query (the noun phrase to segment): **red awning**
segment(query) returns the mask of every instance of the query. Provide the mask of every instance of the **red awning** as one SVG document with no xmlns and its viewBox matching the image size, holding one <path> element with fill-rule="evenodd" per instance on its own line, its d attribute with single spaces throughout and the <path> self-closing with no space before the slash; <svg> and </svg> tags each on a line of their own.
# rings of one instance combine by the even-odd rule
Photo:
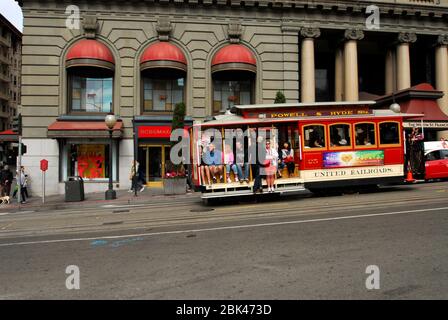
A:
<svg viewBox="0 0 448 320">
<path fill-rule="evenodd" d="M 8 130 L 0 132 L 0 141 L 5 142 L 18 142 L 18 135 L 11 130 Z"/>
<path fill-rule="evenodd" d="M 71 47 L 66 57 L 66 67 L 83 66 L 93 66 L 106 68 L 113 69 L 115 62 L 113 55 L 110 49 L 104 44 L 96 40 L 89 39 L 85 39 L 77 42 Z"/>
<path fill-rule="evenodd" d="M 231 70 L 245 70 L 249 71 L 256 72 L 256 60 L 252 52 L 246 47 L 242 45 L 238 44 L 230 44 L 220 49 L 214 56 L 211 63 L 212 67 L 212 72 L 216 71 Z"/>
<path fill-rule="evenodd" d="M 180 69 L 186 72 L 187 68 L 187 61 L 185 56 L 183 52 L 176 46 L 168 42 L 158 42 L 151 45 L 146 49 L 141 57 L 140 61 L 142 70 L 152 68 L 158 68 L 162 67 Z"/>
<path fill-rule="evenodd" d="M 109 137 L 108 128 L 104 121 L 63 121 L 57 120 L 48 127 L 48 137 L 55 138 L 73 138 L 77 137 L 96 138 L 104 138 Z M 113 129 L 113 138 L 121 138 L 122 132 L 123 122 L 118 120 Z"/>
</svg>

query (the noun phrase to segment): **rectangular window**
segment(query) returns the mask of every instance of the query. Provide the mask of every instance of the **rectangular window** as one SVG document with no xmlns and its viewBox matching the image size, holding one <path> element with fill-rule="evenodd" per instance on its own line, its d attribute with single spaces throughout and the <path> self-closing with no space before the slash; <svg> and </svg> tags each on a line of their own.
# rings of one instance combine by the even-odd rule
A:
<svg viewBox="0 0 448 320">
<path fill-rule="evenodd" d="M 376 144 L 376 140 L 375 127 L 374 123 L 357 123 L 355 126 L 355 143 L 357 147 L 364 147 L 375 146 Z"/>
<path fill-rule="evenodd" d="M 312 148 L 312 149 L 316 149 L 325 148 L 325 126 L 323 125 L 307 125 L 303 127 L 304 144 L 305 148 L 305 149 Z"/>
<path fill-rule="evenodd" d="M 351 146 L 351 126 L 348 124 L 334 124 L 330 125 L 330 146 L 333 148 L 350 148 Z"/>
<path fill-rule="evenodd" d="M 71 77 L 71 110 L 79 112 L 91 112 L 106 113 L 111 112 L 113 99 L 113 78 L 89 78 L 75 75 Z"/>
<path fill-rule="evenodd" d="M 252 96 L 252 80 L 229 81 L 219 80 L 214 80 L 213 85 L 214 91 L 213 95 L 214 99 L 213 104 L 213 113 L 225 112 L 229 108 L 235 105 L 240 105 L 251 104 Z"/>
<path fill-rule="evenodd" d="M 95 179 L 104 179 L 109 178 L 109 144 L 70 144 L 68 147 L 68 159 L 69 163 L 68 170 L 68 176 L 80 176 L 84 179 L 90 180 Z"/>
<path fill-rule="evenodd" d="M 400 139 L 399 124 L 398 122 L 383 122 L 379 124 L 380 142 L 380 144 L 391 145 L 400 143 Z"/>
<path fill-rule="evenodd" d="M 143 81 L 143 112 L 158 111 L 173 111 L 175 104 L 180 103 L 184 101 L 184 78 L 172 79 L 158 79 L 145 77 Z"/>
</svg>

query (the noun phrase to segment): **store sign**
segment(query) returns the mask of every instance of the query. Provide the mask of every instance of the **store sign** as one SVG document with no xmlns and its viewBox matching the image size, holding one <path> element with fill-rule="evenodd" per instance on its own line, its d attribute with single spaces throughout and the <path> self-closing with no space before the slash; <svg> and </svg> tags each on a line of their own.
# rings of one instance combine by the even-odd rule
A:
<svg viewBox="0 0 448 320">
<path fill-rule="evenodd" d="M 138 137 L 141 138 L 170 138 L 171 134 L 171 126 L 141 126 L 139 127 L 138 128 Z"/>
<path fill-rule="evenodd" d="M 348 167 L 371 166 L 380 166 L 384 165 L 384 150 L 362 150 L 364 151 L 342 152 L 323 152 L 323 164 L 324 168 L 335 168 Z"/>
<path fill-rule="evenodd" d="M 436 128 L 447 129 L 448 127 L 448 122 L 425 122 L 424 120 L 423 125 L 423 127 L 426 128 L 433 128 L 438 129 Z M 417 127 L 421 128 L 422 126 L 422 122 L 404 122 L 403 125 L 406 128 L 412 128 Z"/>
<path fill-rule="evenodd" d="M 310 117 L 333 116 L 343 116 L 364 115 L 368 115 L 373 113 L 368 107 L 360 107 L 358 108 L 330 108 L 326 109 L 324 108 L 317 110 L 297 110 L 297 108 L 293 110 L 275 111 L 265 110 L 261 112 L 243 112 L 243 116 L 246 118 L 264 118 L 279 119 L 301 117 Z"/>
</svg>

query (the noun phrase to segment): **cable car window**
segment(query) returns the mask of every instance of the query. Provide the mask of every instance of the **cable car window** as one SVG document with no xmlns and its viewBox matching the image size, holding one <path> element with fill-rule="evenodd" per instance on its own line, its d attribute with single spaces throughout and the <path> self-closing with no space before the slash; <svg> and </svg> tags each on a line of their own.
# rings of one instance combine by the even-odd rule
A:
<svg viewBox="0 0 448 320">
<path fill-rule="evenodd" d="M 374 145 L 376 144 L 375 133 L 375 125 L 372 123 L 359 123 L 355 125 L 355 140 L 356 146 L 367 146 Z"/>
<path fill-rule="evenodd" d="M 305 147 L 308 148 L 324 148 L 325 146 L 325 126 L 323 125 L 307 125 L 309 126 L 304 126 L 304 139 Z"/>
<path fill-rule="evenodd" d="M 382 122 L 384 123 L 380 123 L 379 127 L 380 133 L 380 143 L 383 144 L 399 144 L 400 140 L 399 139 L 399 124 L 396 122 Z"/>
<path fill-rule="evenodd" d="M 333 147 L 350 147 L 351 145 L 350 125 L 346 124 L 333 124 L 335 125 L 330 125 L 330 146 Z"/>
</svg>

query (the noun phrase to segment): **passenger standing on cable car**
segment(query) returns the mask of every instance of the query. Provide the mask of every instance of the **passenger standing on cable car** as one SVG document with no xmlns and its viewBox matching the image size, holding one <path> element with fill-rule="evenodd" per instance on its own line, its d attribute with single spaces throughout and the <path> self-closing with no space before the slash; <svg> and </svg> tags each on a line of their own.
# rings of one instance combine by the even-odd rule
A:
<svg viewBox="0 0 448 320">
<path fill-rule="evenodd" d="M 258 136 L 257 140 L 256 151 L 256 162 L 253 166 L 253 173 L 255 177 L 254 181 L 253 190 L 254 193 L 262 193 L 263 191 L 262 182 L 262 178 L 263 178 L 265 174 L 266 160 L 266 149 L 263 136 Z"/>
<path fill-rule="evenodd" d="M 274 185 L 276 172 L 277 172 L 278 158 L 278 151 L 277 151 L 275 146 L 271 146 L 270 141 L 266 141 L 266 162 L 265 160 L 266 169 L 265 167 L 266 173 L 266 177 L 268 189 L 269 194 L 270 193 L 275 191 Z"/>
</svg>

